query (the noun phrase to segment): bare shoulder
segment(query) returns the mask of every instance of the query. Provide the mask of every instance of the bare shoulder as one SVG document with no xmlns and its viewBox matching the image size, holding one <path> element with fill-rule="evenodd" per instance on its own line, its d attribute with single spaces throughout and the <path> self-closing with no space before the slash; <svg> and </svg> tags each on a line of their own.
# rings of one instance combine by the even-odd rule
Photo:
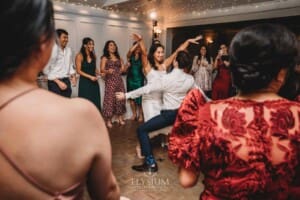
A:
<svg viewBox="0 0 300 200">
<path fill-rule="evenodd" d="M 76 56 L 76 60 L 78 58 L 82 59 L 83 57 L 84 56 L 80 53 L 77 53 Z"/>
<path fill-rule="evenodd" d="M 70 102 L 68 102 L 67 101 L 69 114 L 71 115 L 70 118 L 72 117 L 74 121 L 73 122 L 78 129 L 79 130 L 85 129 L 86 134 L 91 134 L 94 133 L 93 130 L 98 130 L 95 132 L 107 130 L 106 129 L 102 117 L 98 109 L 89 101 L 85 99 L 81 98 L 73 98 L 71 99 L 66 99 Z M 90 130 L 89 133 L 87 133 L 87 130 Z"/>
<path fill-rule="evenodd" d="M 51 93 L 47 91 L 40 91 L 38 95 L 41 99 L 39 100 L 41 103 L 35 107 L 40 107 L 40 110 L 44 110 L 44 112 L 40 114 L 40 123 L 43 123 L 43 121 L 47 121 L 49 125 L 54 123 L 56 127 L 56 132 L 64 133 L 62 137 L 72 138 L 71 140 L 76 143 L 78 142 L 81 143 L 80 140 L 88 140 L 85 142 L 93 143 L 97 141 L 103 137 L 107 137 L 107 131 L 99 110 L 89 101 L 81 98 L 65 98 Z M 94 140 L 94 137 L 98 137 L 98 140 Z"/>
<path fill-rule="evenodd" d="M 71 109 L 72 114 L 78 114 L 78 118 L 82 119 L 85 123 L 86 121 L 95 122 L 99 122 L 99 120 L 102 121 L 102 118 L 98 109 L 89 101 L 85 99 L 81 98 L 74 98 L 70 99 L 68 99 L 69 101 L 68 103 L 69 107 L 70 111 Z"/>
<path fill-rule="evenodd" d="M 103 62 L 108 60 L 107 57 L 103 56 L 102 55 L 101 60 Z"/>
</svg>

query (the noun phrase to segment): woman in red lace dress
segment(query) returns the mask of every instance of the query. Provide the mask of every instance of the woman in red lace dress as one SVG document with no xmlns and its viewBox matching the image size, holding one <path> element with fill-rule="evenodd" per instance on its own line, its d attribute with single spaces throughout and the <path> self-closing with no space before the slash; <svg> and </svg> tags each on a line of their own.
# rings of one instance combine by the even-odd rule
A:
<svg viewBox="0 0 300 200">
<path fill-rule="evenodd" d="M 184 101 L 180 109 L 169 140 L 169 156 L 172 161 L 179 165 L 179 180 L 183 187 L 191 187 L 195 185 L 201 172 L 205 175 L 204 182 L 204 190 L 200 198 L 213 200 L 226 199 L 300 199 L 300 190 L 299 183 L 300 177 L 300 103 L 288 100 L 277 95 L 287 76 L 287 71 L 295 67 L 295 59 L 298 51 L 297 40 L 293 34 L 283 27 L 269 24 L 263 24 L 244 29 L 235 36 L 231 44 L 230 55 L 231 68 L 233 77 L 233 82 L 239 90 L 238 95 L 229 99 L 213 101 L 206 103 L 200 92 L 195 89 L 190 92 Z"/>
</svg>

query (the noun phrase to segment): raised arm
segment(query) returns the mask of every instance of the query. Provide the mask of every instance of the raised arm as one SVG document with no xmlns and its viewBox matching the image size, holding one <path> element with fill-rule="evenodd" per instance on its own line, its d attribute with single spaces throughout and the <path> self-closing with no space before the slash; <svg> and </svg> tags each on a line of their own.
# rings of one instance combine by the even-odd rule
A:
<svg viewBox="0 0 300 200">
<path fill-rule="evenodd" d="M 198 41 L 203 38 L 202 35 L 199 35 L 199 36 L 187 40 L 178 47 L 172 55 L 165 59 L 164 64 L 166 66 L 167 70 L 171 65 L 173 61 L 177 55 L 178 52 L 181 51 L 185 50 L 189 45 L 189 44 L 193 43 L 194 44 L 199 44 L 199 42 Z"/>
<path fill-rule="evenodd" d="M 215 59 L 214 66 L 213 64 L 213 68 L 218 68 L 218 63 L 221 58 L 222 54 L 222 52 L 223 51 L 219 50 L 217 55 Z"/>
<path fill-rule="evenodd" d="M 76 68 L 76 72 L 81 76 L 85 77 L 91 80 L 92 81 L 96 81 L 97 79 L 97 77 L 95 76 L 90 75 L 82 71 L 82 65 L 83 57 L 81 53 L 79 53 L 76 55 L 75 62 Z"/>
<path fill-rule="evenodd" d="M 135 42 L 137 43 L 135 44 L 128 50 L 127 55 L 127 60 L 129 60 L 132 54 L 139 45 L 139 42 Z"/>
<path fill-rule="evenodd" d="M 138 42 L 140 46 L 141 50 L 141 57 L 143 69 L 145 75 L 147 75 L 149 71 L 150 73 L 151 67 L 148 61 L 147 54 L 147 50 L 143 39 L 140 35 L 133 33 L 135 34 L 132 34 L 134 40 Z"/>
</svg>

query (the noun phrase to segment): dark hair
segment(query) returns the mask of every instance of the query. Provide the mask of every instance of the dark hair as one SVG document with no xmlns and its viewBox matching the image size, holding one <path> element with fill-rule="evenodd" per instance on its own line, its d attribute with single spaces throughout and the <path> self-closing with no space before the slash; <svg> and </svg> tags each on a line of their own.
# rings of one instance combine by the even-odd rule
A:
<svg viewBox="0 0 300 200">
<path fill-rule="evenodd" d="M 104 48 L 103 49 L 103 56 L 109 59 L 110 59 L 110 55 L 108 49 L 110 43 L 112 43 L 116 46 L 116 50 L 114 54 L 119 60 L 120 58 L 120 54 L 119 56 L 118 48 L 115 42 L 116 41 L 110 40 L 108 40 L 105 44 Z"/>
<path fill-rule="evenodd" d="M 296 64 L 295 68 L 290 68 L 287 73 L 288 73 L 288 75 L 283 86 L 281 88 L 279 92 L 279 95 L 290 100 L 295 100 L 300 93 L 300 73 L 298 68 L 300 68 L 300 56 L 299 54 L 296 60 Z M 300 51 L 299 52 L 300 54 Z"/>
<path fill-rule="evenodd" d="M 2 31 L 1 35 L 3 39 L 0 52 L 0 80 L 8 78 L 14 74 L 18 68 L 34 51 L 38 51 L 41 43 L 49 40 L 54 37 L 54 30 L 53 7 L 51 0 L 21 0 L 23 1 L 15 0 L 8 1 L 1 1 L 0 5 L 0 26 L 6 29 Z M 44 41 L 40 40 L 44 38 Z"/>
<path fill-rule="evenodd" d="M 243 92 L 250 92 L 267 87 L 270 83 L 277 75 L 282 68 L 294 68 L 296 58 L 298 51 L 297 39 L 296 39 L 295 35 L 284 27 L 279 25 L 269 24 L 262 24 L 248 27 L 236 34 L 232 41 L 229 52 L 233 82 L 236 87 Z"/>
<path fill-rule="evenodd" d="M 68 35 L 68 32 L 64 29 L 56 29 L 56 34 L 58 38 L 63 34 Z"/>
<path fill-rule="evenodd" d="M 149 50 L 148 56 L 147 57 L 151 67 L 155 69 L 156 71 L 158 68 L 155 63 L 154 58 L 154 54 L 159 47 L 163 48 L 164 50 L 164 46 L 162 44 L 158 43 L 156 44 L 152 44 Z"/>
<path fill-rule="evenodd" d="M 83 59 L 83 60 L 87 61 L 87 56 L 84 45 L 87 45 L 90 41 L 94 42 L 94 40 L 88 37 L 84 37 L 86 38 L 83 38 L 82 43 L 82 44 L 80 51 L 81 55 L 82 53 Z M 96 57 L 94 52 L 92 52 L 91 51 L 90 56 L 92 60 L 92 61 L 96 61 L 95 60 Z"/>
<path fill-rule="evenodd" d="M 152 42 L 152 46 L 154 44 L 161 44 L 160 40 L 156 39 L 155 38 Z"/>
<path fill-rule="evenodd" d="M 203 45 L 201 45 L 199 50 L 198 57 L 199 62 L 200 61 L 202 57 L 201 53 L 200 52 L 202 47 L 205 47 L 206 51 L 206 55 L 204 56 L 209 64 L 211 64 L 211 60 L 209 54 L 208 53 L 207 46 Z"/>
<path fill-rule="evenodd" d="M 188 73 L 189 72 L 192 66 L 192 59 L 189 53 L 185 51 L 179 51 L 177 54 L 176 58 L 175 58 L 178 63 L 178 67 L 181 69 L 187 69 Z"/>
</svg>

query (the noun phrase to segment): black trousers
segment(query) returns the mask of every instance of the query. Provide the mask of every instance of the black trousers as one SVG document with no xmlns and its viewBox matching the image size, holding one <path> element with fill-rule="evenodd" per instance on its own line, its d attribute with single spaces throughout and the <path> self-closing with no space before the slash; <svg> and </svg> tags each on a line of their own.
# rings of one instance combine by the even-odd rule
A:
<svg viewBox="0 0 300 200">
<path fill-rule="evenodd" d="M 69 78 L 60 78 L 62 79 L 58 79 L 63 82 L 67 85 L 67 88 L 65 90 L 61 90 L 57 84 L 53 81 L 52 80 L 48 80 L 48 90 L 53 92 L 59 95 L 66 97 L 71 97 L 72 90 L 71 88 L 71 84 Z"/>
<path fill-rule="evenodd" d="M 176 119 L 177 114 L 178 110 L 177 109 L 175 110 L 161 110 L 161 113 L 147 121 L 138 127 L 137 131 L 137 135 L 141 146 L 142 154 L 147 157 L 148 156 L 153 155 L 150 140 L 148 134 L 153 131 L 166 127 L 170 125 L 173 125 Z"/>
</svg>

